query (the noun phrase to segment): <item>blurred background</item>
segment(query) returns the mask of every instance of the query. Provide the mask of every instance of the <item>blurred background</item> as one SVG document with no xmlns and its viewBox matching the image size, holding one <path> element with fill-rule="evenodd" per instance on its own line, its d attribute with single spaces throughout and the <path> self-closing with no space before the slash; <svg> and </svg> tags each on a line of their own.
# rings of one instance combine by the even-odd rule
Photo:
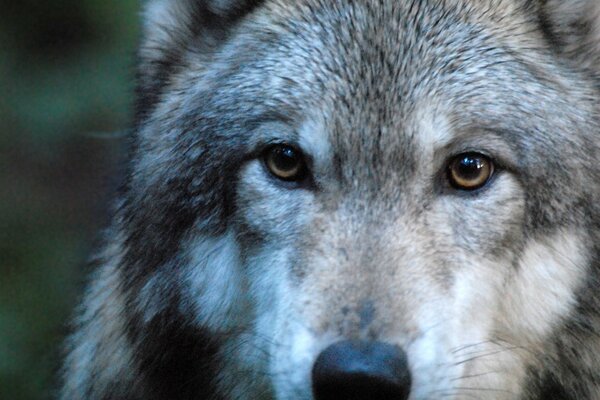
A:
<svg viewBox="0 0 600 400">
<path fill-rule="evenodd" d="M 60 346 L 66 332 L 69 318 L 80 295 L 86 269 L 85 260 L 92 250 L 96 231 L 106 223 L 107 203 L 122 155 L 123 137 L 130 125 L 136 41 L 138 37 L 138 0 L 67 0 L 55 1 L 23 0 L 0 0 L 0 149 L 0 400 L 52 399 L 57 383 L 56 374 L 60 361 Z"/>
</svg>

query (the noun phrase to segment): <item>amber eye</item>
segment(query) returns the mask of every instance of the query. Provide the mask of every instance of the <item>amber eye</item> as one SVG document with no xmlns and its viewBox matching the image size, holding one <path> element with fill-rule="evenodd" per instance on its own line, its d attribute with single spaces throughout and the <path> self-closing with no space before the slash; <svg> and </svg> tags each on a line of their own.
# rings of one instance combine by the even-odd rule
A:
<svg viewBox="0 0 600 400">
<path fill-rule="evenodd" d="M 299 181 L 305 177 L 306 167 L 304 157 L 300 151 L 291 146 L 283 144 L 278 144 L 270 147 L 266 150 L 264 157 L 265 164 L 270 172 L 276 177 L 282 180 L 289 181 Z"/>
<path fill-rule="evenodd" d="M 456 188 L 462 190 L 475 190 L 484 186 L 490 179 L 494 172 L 494 164 L 487 156 L 477 153 L 465 153 L 457 156 L 450 162 L 448 172 L 448 178 L 451 184 Z"/>
</svg>

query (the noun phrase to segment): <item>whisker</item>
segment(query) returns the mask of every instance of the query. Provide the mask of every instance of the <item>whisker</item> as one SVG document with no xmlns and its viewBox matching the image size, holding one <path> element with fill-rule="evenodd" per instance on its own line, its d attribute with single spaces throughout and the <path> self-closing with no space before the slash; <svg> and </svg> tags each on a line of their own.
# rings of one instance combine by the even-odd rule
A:
<svg viewBox="0 0 600 400">
<path fill-rule="evenodd" d="M 470 379 L 484 376 L 492 374 L 497 374 L 504 371 L 498 370 L 496 371 L 490 371 L 476 374 L 466 375 L 454 378 L 451 378 L 450 381 L 458 381 L 466 379 Z"/>
</svg>

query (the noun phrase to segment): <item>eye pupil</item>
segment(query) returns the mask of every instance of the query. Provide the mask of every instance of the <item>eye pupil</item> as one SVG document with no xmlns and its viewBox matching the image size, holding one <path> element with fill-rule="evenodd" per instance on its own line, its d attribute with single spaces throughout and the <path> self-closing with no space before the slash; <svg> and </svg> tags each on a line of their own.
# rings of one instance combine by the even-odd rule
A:
<svg viewBox="0 0 600 400">
<path fill-rule="evenodd" d="M 300 151 L 289 145 L 273 145 L 265 152 L 265 163 L 270 172 L 279 179 L 290 181 L 297 181 L 303 178 L 305 167 L 303 155 Z"/>
<path fill-rule="evenodd" d="M 465 179 L 469 180 L 476 179 L 485 167 L 484 161 L 480 158 L 475 158 L 470 156 L 466 156 L 460 160 L 457 166 L 457 173 L 461 175 Z"/>
<path fill-rule="evenodd" d="M 449 165 L 449 178 L 450 182 L 455 188 L 463 190 L 475 190 L 485 185 L 489 180 L 493 173 L 493 163 L 489 158 L 481 154 L 473 153 L 458 155 Z"/>
<path fill-rule="evenodd" d="M 292 170 L 296 168 L 298 163 L 298 158 L 294 150 L 290 147 L 283 146 L 281 147 L 277 147 L 273 149 L 272 159 L 277 168 L 284 171 L 288 171 Z"/>
</svg>

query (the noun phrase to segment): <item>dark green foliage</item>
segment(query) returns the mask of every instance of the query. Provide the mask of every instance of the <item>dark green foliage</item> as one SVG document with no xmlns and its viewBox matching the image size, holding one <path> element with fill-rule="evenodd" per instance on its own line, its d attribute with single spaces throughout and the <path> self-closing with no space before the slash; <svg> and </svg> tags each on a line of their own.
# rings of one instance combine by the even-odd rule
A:
<svg viewBox="0 0 600 400">
<path fill-rule="evenodd" d="M 133 87 L 134 53 L 138 29 L 137 0 L 64 0 L 57 2 L 26 0 L 0 0 L 0 152 L 0 398 L 24 400 L 51 398 L 57 383 L 56 373 L 60 362 L 60 344 L 67 331 L 67 323 L 80 292 L 85 270 L 85 260 L 91 250 L 95 233 L 105 222 L 107 197 L 113 185 L 112 180 L 122 147 L 122 138 L 129 125 Z"/>
</svg>

